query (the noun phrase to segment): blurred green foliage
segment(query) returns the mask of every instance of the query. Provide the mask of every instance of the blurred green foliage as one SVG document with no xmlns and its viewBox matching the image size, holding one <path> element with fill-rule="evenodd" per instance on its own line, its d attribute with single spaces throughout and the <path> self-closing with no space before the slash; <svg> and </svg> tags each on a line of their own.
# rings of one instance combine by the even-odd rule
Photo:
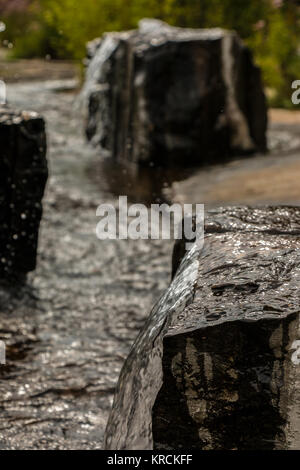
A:
<svg viewBox="0 0 300 470">
<path fill-rule="evenodd" d="M 48 54 L 55 58 L 66 58 L 81 59 L 85 54 L 85 45 L 87 41 L 99 36 L 106 31 L 127 29 L 136 27 L 138 20 L 144 17 L 153 17 L 162 19 L 171 24 L 186 27 L 222 27 L 236 30 L 253 51 L 257 63 L 261 66 L 266 87 L 271 104 L 279 106 L 290 106 L 291 82 L 295 79 L 300 79 L 300 2 L 296 0 L 83 0 L 0 0 L 0 17 L 7 25 L 7 31 L 1 34 L 14 44 L 13 55 L 19 57 L 42 56 Z"/>
</svg>

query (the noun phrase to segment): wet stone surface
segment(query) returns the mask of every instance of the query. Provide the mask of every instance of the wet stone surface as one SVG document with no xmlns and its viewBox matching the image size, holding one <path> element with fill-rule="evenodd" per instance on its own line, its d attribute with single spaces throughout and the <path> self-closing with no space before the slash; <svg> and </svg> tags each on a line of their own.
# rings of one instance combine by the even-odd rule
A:
<svg viewBox="0 0 300 470">
<path fill-rule="evenodd" d="M 145 165 L 172 167 L 176 164 L 185 167 L 222 162 L 236 154 L 250 154 L 256 151 L 266 151 L 266 141 L 267 109 L 259 69 L 254 64 L 249 50 L 235 33 L 217 28 L 211 29 L 193 29 L 172 27 L 158 20 L 145 19 L 140 21 L 138 29 L 117 33 L 107 33 L 100 39 L 93 41 L 89 46 L 88 55 L 90 59 L 83 91 L 88 103 L 87 136 L 115 161 L 127 161 Z"/>
<path fill-rule="evenodd" d="M 298 449 L 300 444 L 300 400 L 299 389 L 300 373 L 297 347 L 299 343 L 300 209 L 296 207 L 271 207 L 259 208 L 234 207 L 212 210 L 206 217 L 204 247 L 198 250 L 196 242 L 188 254 L 183 257 L 180 245 L 185 246 L 185 241 L 179 241 L 174 252 L 173 266 L 176 273 L 173 282 L 152 312 L 137 340 L 122 370 L 106 435 L 106 446 L 111 449 L 135 449 L 150 448 L 170 450 L 179 448 L 244 450 L 273 449 Z"/>
<path fill-rule="evenodd" d="M 166 290 L 170 280 L 172 241 L 97 241 L 94 230 L 99 219 L 95 215 L 97 205 L 103 202 L 117 203 L 115 195 L 131 193 L 132 199 L 140 202 L 157 200 L 152 193 L 161 193 L 155 181 L 156 173 L 135 174 L 128 179 L 128 168 L 118 168 L 111 173 L 97 151 L 88 146 L 81 134 L 82 122 L 78 106 L 74 106 L 73 81 L 44 82 L 11 84 L 7 87 L 10 106 L 20 109 L 33 109 L 45 116 L 48 134 L 50 176 L 44 201 L 44 214 L 41 226 L 37 270 L 29 276 L 27 286 L 0 287 L 0 339 L 5 341 L 7 346 L 7 366 L 0 366 L 0 449 L 94 449 L 102 447 L 104 432 L 120 370 L 136 337 L 155 303 Z M 206 202 L 199 190 L 206 188 L 202 181 L 208 181 L 211 190 L 215 190 L 215 182 L 208 178 L 210 171 L 204 169 L 198 188 L 197 202 Z M 256 156 L 244 161 L 244 166 L 250 169 L 258 163 Z M 272 136 L 284 144 L 279 128 L 271 130 Z M 183 284 L 187 300 L 191 301 L 189 284 Z M 185 177 L 181 171 L 172 177 L 177 180 Z M 279 174 L 286 163 L 286 157 L 280 163 Z M 162 174 L 162 185 L 168 180 Z M 232 221 L 240 219 L 233 214 Z M 179 281 L 178 294 L 182 296 Z M 229 167 L 226 172 L 235 173 Z M 213 200 L 219 205 L 222 200 Z"/>
<path fill-rule="evenodd" d="M 44 212 L 40 233 L 37 270 L 29 276 L 27 286 L 0 287 L 0 339 L 7 343 L 7 364 L 0 367 L 0 449 L 101 449 L 106 423 L 120 369 L 136 336 L 151 308 L 169 283 L 172 243 L 167 241 L 114 241 L 100 242 L 95 235 L 96 224 L 99 220 L 96 216 L 96 207 L 103 202 L 117 203 L 105 190 L 103 174 L 103 185 L 93 184 L 88 176 L 88 169 L 100 159 L 99 154 L 87 146 L 81 131 L 82 119 L 74 105 L 75 95 L 70 92 L 75 83 L 63 81 L 28 84 L 12 84 L 8 86 L 8 99 L 11 105 L 18 108 L 33 108 L 45 116 L 48 133 L 50 175 L 44 201 Z"/>
<path fill-rule="evenodd" d="M 45 124 L 43 118 L 36 113 L 25 111 L 15 111 L 6 106 L 0 106 L 0 139 L 1 143 L 0 156 L 0 222 L 1 226 L 0 239 L 0 278 L 5 279 L 17 278 L 21 279 L 25 277 L 26 273 L 35 269 L 39 227 L 42 214 L 42 199 L 47 178 L 46 143 Z"/>
</svg>

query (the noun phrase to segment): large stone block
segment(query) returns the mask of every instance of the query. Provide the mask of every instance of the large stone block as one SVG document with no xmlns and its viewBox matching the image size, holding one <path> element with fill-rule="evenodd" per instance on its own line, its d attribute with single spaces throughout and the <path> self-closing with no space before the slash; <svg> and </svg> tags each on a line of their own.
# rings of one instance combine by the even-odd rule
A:
<svg viewBox="0 0 300 470">
<path fill-rule="evenodd" d="M 221 161 L 236 153 L 247 153 L 266 150 L 266 105 L 259 70 L 254 64 L 249 50 L 234 32 L 217 29 L 187 29 L 171 27 L 159 20 L 141 20 L 138 30 L 126 32 L 105 34 L 102 39 L 93 41 L 88 48 L 89 65 L 83 92 L 89 103 L 87 137 L 101 147 L 102 153 L 119 160 L 160 165 L 175 163 L 185 165 L 198 165 Z"/>
<path fill-rule="evenodd" d="M 42 213 L 42 199 L 47 178 L 46 145 L 46 140 L 44 120 L 34 112 L 15 112 L 6 107 L 0 107 L 0 114 L 0 219 L 0 278 L 18 277 L 22 278 L 28 272 L 35 269 L 39 226 Z"/>
<path fill-rule="evenodd" d="M 185 241 L 177 243 L 174 252 L 174 278 L 168 290 L 155 307 L 136 341 L 122 370 L 106 432 L 106 448 L 111 449 L 258 449 L 300 449 L 300 339 L 299 335 L 300 235 L 300 209 L 291 207 L 270 207 L 254 209 L 241 207 L 215 210 L 206 215 L 204 247 L 200 250 L 196 242 L 190 251 L 183 256 Z"/>
</svg>

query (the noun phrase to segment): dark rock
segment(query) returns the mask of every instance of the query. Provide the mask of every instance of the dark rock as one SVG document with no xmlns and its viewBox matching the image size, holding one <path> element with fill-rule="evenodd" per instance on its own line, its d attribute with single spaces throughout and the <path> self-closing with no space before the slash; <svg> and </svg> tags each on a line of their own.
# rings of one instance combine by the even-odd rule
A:
<svg viewBox="0 0 300 470">
<path fill-rule="evenodd" d="M 165 165 L 171 162 L 186 165 L 212 163 L 237 153 L 250 153 L 256 150 L 262 151 L 266 150 L 266 105 L 259 70 L 253 63 L 250 51 L 234 32 L 217 29 L 204 30 L 175 28 L 157 20 L 141 20 L 138 30 L 126 32 L 105 34 L 102 40 L 94 40 L 88 47 L 88 56 L 90 60 L 83 92 L 89 103 L 87 137 L 101 147 L 103 153 L 118 160 Z"/>
<path fill-rule="evenodd" d="M 0 139 L 1 143 L 0 154 L 0 222 L 1 226 L 0 239 L 0 278 L 18 277 L 22 278 L 28 272 L 35 269 L 39 226 L 42 213 L 42 199 L 47 178 L 46 145 L 46 141 L 44 120 L 34 112 L 15 112 L 3 106 L 0 110 Z"/>
<path fill-rule="evenodd" d="M 300 387 L 299 321 L 300 243 L 300 208 L 286 207 L 270 207 L 254 209 L 242 207 L 221 209 L 208 213 L 206 218 L 204 247 L 200 250 L 196 242 L 181 262 L 184 241 L 179 242 L 174 253 L 173 264 L 175 275 L 169 289 L 155 307 L 134 345 L 121 373 L 106 431 L 106 448 L 114 449 L 298 449 L 300 444 Z"/>
</svg>

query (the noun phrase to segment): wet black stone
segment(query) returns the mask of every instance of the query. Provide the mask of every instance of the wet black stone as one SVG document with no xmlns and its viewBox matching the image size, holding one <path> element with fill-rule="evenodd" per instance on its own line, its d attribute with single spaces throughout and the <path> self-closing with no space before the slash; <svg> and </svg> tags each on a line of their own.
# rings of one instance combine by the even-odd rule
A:
<svg viewBox="0 0 300 470">
<path fill-rule="evenodd" d="M 175 28 L 156 20 L 142 20 L 138 30 L 119 33 L 110 33 L 90 44 L 88 50 L 89 63 L 84 91 L 89 103 L 88 118 L 86 131 L 88 138 L 101 147 L 102 152 L 120 161 L 129 161 L 141 164 L 153 164 L 162 166 L 175 163 L 186 166 L 206 164 L 223 160 L 237 153 L 249 153 L 266 150 L 266 104 L 259 70 L 254 64 L 250 52 L 235 33 L 219 29 L 203 30 Z"/>
<path fill-rule="evenodd" d="M 300 226 L 300 207 L 233 207 L 214 210 L 206 214 L 204 248 L 194 243 L 192 250 L 184 255 L 185 239 L 176 244 L 173 259 L 173 280 L 167 292 L 154 308 L 146 324 L 136 341 L 121 373 L 113 407 L 106 431 L 106 446 L 110 449 L 130 449 L 147 448 L 164 449 L 243 450 L 298 449 L 300 444 L 299 413 L 300 406 L 299 340 Z"/>
<path fill-rule="evenodd" d="M 153 439 L 155 449 L 184 448 L 215 450 L 268 450 L 276 448 L 285 449 L 288 445 L 286 437 L 287 415 L 280 403 L 283 398 L 287 399 L 289 392 L 288 382 L 289 378 L 285 371 L 290 359 L 288 351 L 291 344 L 289 329 L 295 325 L 296 314 L 287 318 L 278 320 L 261 320 L 259 324 L 239 322 L 227 323 L 214 326 L 204 331 L 197 331 L 165 338 L 163 364 L 164 382 L 153 408 Z M 281 354 L 277 359 L 270 345 L 272 334 L 282 329 L 282 342 L 276 345 Z M 277 376 L 273 373 L 278 367 Z"/>
<path fill-rule="evenodd" d="M 22 278 L 30 271 L 35 270 L 39 226 L 42 213 L 42 199 L 47 178 L 46 143 L 45 127 L 44 120 L 35 113 L 27 112 L 15 112 L 3 106 L 0 110 L 0 209 L 0 222 L 1 226 L 0 239 L 0 278 Z"/>
</svg>

